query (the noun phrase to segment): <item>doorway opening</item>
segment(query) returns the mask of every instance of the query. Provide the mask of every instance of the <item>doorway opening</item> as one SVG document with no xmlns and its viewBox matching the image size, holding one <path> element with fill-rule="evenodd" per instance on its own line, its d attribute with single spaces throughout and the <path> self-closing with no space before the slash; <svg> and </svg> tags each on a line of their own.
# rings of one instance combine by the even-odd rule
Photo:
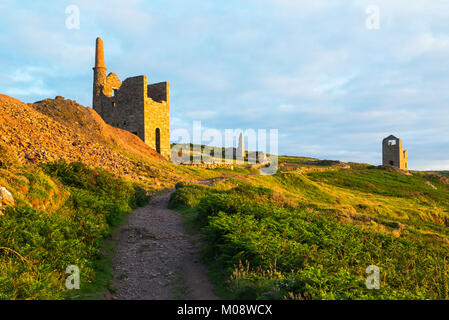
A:
<svg viewBox="0 0 449 320">
<path fill-rule="evenodd" d="M 156 150 L 159 154 L 161 153 L 160 146 L 160 129 L 158 128 L 156 128 L 155 135 L 155 142 Z"/>
</svg>

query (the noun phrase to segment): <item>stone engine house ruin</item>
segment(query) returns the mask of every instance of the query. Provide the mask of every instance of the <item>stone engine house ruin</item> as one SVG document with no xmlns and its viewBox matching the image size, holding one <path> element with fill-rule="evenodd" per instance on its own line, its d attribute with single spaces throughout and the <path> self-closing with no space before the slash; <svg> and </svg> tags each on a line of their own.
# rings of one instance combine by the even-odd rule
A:
<svg viewBox="0 0 449 320">
<path fill-rule="evenodd" d="M 408 154 L 407 150 L 403 150 L 402 141 L 398 138 L 392 135 L 391 135 L 384 139 L 382 143 L 383 159 L 383 166 L 393 166 L 403 170 L 408 170 Z"/>
<path fill-rule="evenodd" d="M 107 68 L 105 67 L 104 50 L 103 42 L 101 38 L 96 38 L 96 50 L 93 86 L 93 109 L 103 118 L 105 122 L 113 126 L 132 132 L 164 157 L 170 159 L 170 117 L 169 82 L 163 82 L 152 84 L 147 84 L 147 77 L 143 75 L 127 78 L 122 83 L 115 73 L 110 73 L 106 75 Z"/>
</svg>

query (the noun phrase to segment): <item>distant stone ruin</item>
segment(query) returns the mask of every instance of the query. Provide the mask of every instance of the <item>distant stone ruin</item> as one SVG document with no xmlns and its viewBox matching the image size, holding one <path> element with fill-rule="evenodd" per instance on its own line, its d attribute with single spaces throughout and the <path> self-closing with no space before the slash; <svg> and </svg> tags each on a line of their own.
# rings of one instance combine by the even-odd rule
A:
<svg viewBox="0 0 449 320">
<path fill-rule="evenodd" d="M 268 159 L 265 153 L 261 151 L 248 151 L 248 162 L 251 163 L 259 163 L 263 164 L 268 162 Z"/>
<path fill-rule="evenodd" d="M 398 168 L 402 170 L 408 170 L 408 154 L 407 150 L 403 150 L 402 141 L 398 138 L 392 135 L 384 138 L 382 143 L 383 159 L 383 166 L 392 166 Z"/>
<path fill-rule="evenodd" d="M 236 162 L 239 163 L 245 163 L 245 157 L 248 164 L 265 164 L 269 161 L 265 153 L 261 151 L 250 151 L 249 149 L 247 153 L 245 150 L 245 145 L 244 141 L 245 137 L 242 131 L 239 136 L 238 145 L 238 146 L 235 150 L 235 154 Z"/>
<path fill-rule="evenodd" d="M 244 138 L 243 133 L 240 133 L 239 137 L 238 146 L 236 152 L 236 160 L 242 162 L 244 161 L 245 155 L 245 151 Z"/>
<path fill-rule="evenodd" d="M 143 75 L 128 78 L 121 82 L 117 75 L 113 73 L 106 74 L 107 69 L 105 65 L 103 42 L 101 38 L 96 38 L 96 55 L 94 71 L 93 92 L 93 108 L 103 119 L 108 124 L 131 132 L 136 135 L 148 145 L 166 158 L 170 159 L 170 117 L 169 82 L 163 82 L 152 84 L 147 84 L 147 77 Z"/>
</svg>

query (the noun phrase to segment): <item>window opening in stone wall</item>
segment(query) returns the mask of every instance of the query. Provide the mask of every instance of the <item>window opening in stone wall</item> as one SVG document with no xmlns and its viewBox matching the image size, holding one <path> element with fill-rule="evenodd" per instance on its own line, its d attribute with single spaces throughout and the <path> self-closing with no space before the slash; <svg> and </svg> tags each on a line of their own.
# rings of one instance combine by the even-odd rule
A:
<svg viewBox="0 0 449 320">
<path fill-rule="evenodd" d="M 160 129 L 158 128 L 156 128 L 155 135 L 156 133 L 155 138 L 156 151 L 159 153 L 161 153 L 160 146 Z"/>
</svg>

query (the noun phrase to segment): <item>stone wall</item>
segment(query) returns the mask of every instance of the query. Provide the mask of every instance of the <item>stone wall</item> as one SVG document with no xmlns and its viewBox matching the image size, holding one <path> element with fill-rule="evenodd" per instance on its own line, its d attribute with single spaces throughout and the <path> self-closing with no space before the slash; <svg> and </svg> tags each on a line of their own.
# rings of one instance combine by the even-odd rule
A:
<svg viewBox="0 0 449 320">
<path fill-rule="evenodd" d="M 147 86 L 148 90 L 148 97 L 157 102 L 162 102 L 164 101 L 169 103 L 169 86 L 168 82 L 159 82 L 161 83 L 150 84 Z"/>
<path fill-rule="evenodd" d="M 154 85 L 148 85 L 148 98 L 145 98 L 145 108 L 144 112 L 145 124 L 145 137 L 144 141 L 151 147 L 160 153 L 165 158 L 170 159 L 170 115 L 169 92 L 169 82 L 165 82 Z M 159 130 L 160 150 L 156 150 L 158 149 L 156 144 L 157 130 Z M 158 97 L 156 98 L 162 102 L 158 102 L 149 97 Z M 161 95 L 165 91 L 165 96 Z M 152 92 L 153 89 L 157 92 Z"/>
<path fill-rule="evenodd" d="M 182 164 L 181 162 L 181 165 L 198 168 L 209 169 L 214 169 L 218 168 L 225 169 L 234 170 L 234 165 L 230 164 L 218 163 L 209 164 L 205 163 L 195 164 Z"/>
<path fill-rule="evenodd" d="M 383 165 L 386 166 L 393 166 L 403 170 L 408 170 L 408 155 L 407 151 L 403 151 L 402 140 L 390 134 L 390 136 L 384 139 L 382 143 Z"/>
<path fill-rule="evenodd" d="M 170 117 L 169 82 L 162 82 L 148 85 L 146 76 L 142 75 L 128 78 L 122 82 L 115 73 L 111 73 L 106 77 L 106 68 L 104 64 L 103 42 L 98 37 L 97 42 L 96 61 L 94 72 L 93 108 L 103 118 L 105 122 L 111 125 L 134 133 L 148 145 L 157 151 L 165 158 L 170 159 Z"/>
<path fill-rule="evenodd" d="M 115 73 L 110 73 L 106 78 L 106 80 L 102 90 L 103 94 L 109 97 L 113 97 L 114 95 L 114 89 L 118 89 L 121 87 L 122 83 L 119 78 Z"/>
<path fill-rule="evenodd" d="M 147 79 L 143 76 L 139 76 L 128 78 L 122 82 L 120 87 L 114 91 L 111 84 L 109 84 L 109 88 L 110 92 L 106 91 L 101 96 L 102 111 L 101 115 L 105 122 L 113 126 L 132 132 L 144 140 L 145 136 L 144 119 L 144 95 L 146 92 L 146 88 L 145 83 Z M 110 96 L 106 95 L 110 93 Z M 117 86 L 118 82 L 115 83 Z"/>
</svg>

